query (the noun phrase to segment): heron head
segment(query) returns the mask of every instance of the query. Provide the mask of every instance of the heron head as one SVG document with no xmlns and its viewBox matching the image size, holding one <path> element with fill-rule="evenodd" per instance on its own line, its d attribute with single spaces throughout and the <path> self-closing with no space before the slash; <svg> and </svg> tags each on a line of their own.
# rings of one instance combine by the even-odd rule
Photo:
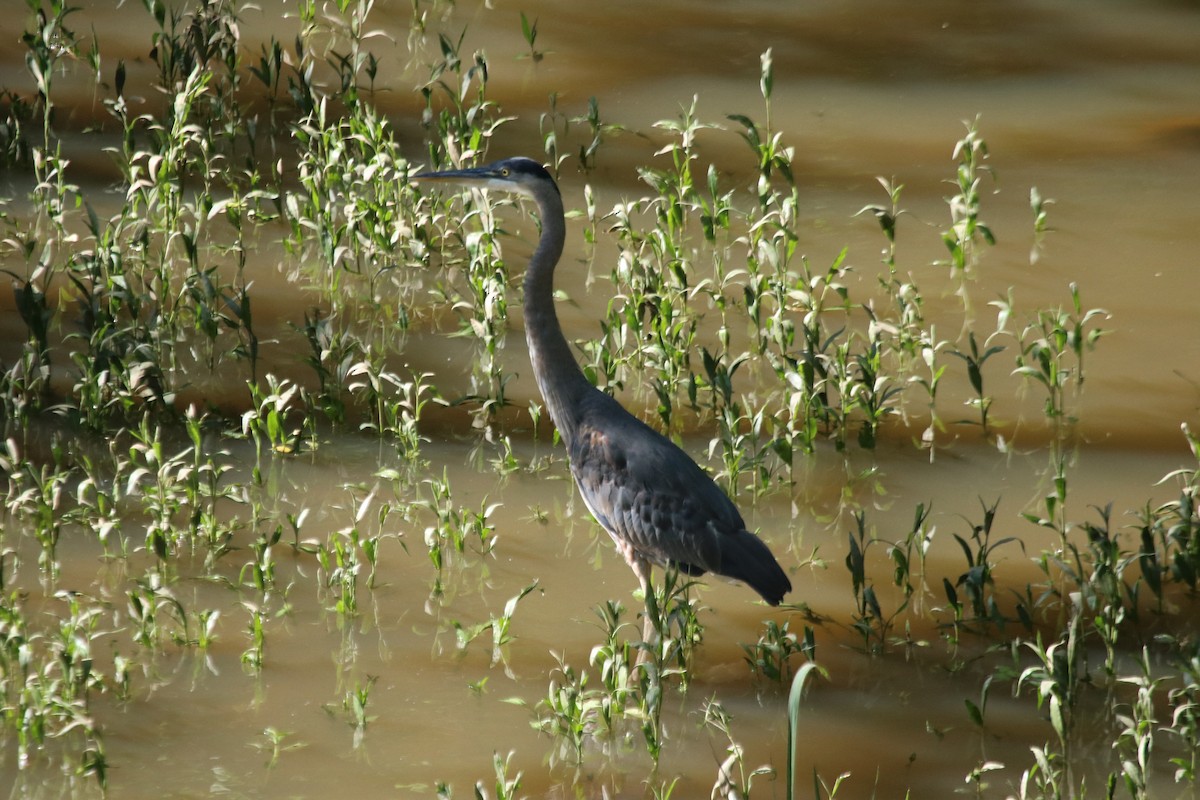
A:
<svg viewBox="0 0 1200 800">
<path fill-rule="evenodd" d="M 551 188 L 557 195 L 558 189 L 551 175 L 538 161 L 524 157 L 515 157 L 494 162 L 480 167 L 465 169 L 425 172 L 414 175 L 411 179 L 420 181 L 429 180 L 444 181 L 460 185 L 513 192 L 534 198 Z"/>
</svg>

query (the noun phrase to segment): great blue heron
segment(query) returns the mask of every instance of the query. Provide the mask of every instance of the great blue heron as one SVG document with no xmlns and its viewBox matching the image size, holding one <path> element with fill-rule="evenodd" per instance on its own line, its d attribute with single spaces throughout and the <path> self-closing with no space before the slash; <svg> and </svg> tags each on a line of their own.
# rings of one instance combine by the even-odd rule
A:
<svg viewBox="0 0 1200 800">
<path fill-rule="evenodd" d="M 748 529 L 736 507 L 710 477 L 679 447 L 625 410 L 615 399 L 591 385 L 579 367 L 561 329 L 553 303 L 553 273 L 564 248 L 565 225 L 561 195 L 553 178 L 538 162 L 520 156 L 472 169 L 419 173 L 413 179 L 434 180 L 515 193 L 531 198 L 537 204 L 542 231 L 524 279 L 524 315 L 528 347 L 535 377 L 550 414 L 568 450 L 571 472 L 590 512 L 610 536 L 640 582 L 648 602 L 651 598 L 651 565 L 674 566 L 692 577 L 711 572 L 745 582 L 771 605 L 778 605 L 792 585 L 766 545 Z M 648 615 L 645 630 L 649 641 L 651 629 Z"/>
</svg>

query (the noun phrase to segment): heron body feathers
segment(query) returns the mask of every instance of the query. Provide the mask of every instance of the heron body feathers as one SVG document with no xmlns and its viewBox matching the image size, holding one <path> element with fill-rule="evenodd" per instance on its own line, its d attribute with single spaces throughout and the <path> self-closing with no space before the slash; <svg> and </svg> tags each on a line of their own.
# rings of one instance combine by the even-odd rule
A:
<svg viewBox="0 0 1200 800">
<path fill-rule="evenodd" d="M 611 397 L 598 391 L 583 404 L 574 439 L 567 443 L 573 477 L 590 511 L 615 540 L 625 542 L 640 558 L 659 566 L 673 565 L 691 576 L 710 572 L 739 580 L 754 588 L 769 604 L 777 605 L 792 585 L 761 540 L 749 532 L 737 508 L 712 480 L 683 450 L 620 407 Z"/>
</svg>

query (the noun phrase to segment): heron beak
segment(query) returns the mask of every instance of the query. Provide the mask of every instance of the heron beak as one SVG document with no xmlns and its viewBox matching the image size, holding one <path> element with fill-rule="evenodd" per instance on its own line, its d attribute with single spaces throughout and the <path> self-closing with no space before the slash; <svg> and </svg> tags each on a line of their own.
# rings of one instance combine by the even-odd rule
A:
<svg viewBox="0 0 1200 800">
<path fill-rule="evenodd" d="M 478 168 L 424 172 L 411 176 L 411 180 L 415 181 L 430 180 L 443 181 L 470 186 L 485 187 L 492 181 L 501 177 L 498 171 L 487 167 Z"/>
</svg>

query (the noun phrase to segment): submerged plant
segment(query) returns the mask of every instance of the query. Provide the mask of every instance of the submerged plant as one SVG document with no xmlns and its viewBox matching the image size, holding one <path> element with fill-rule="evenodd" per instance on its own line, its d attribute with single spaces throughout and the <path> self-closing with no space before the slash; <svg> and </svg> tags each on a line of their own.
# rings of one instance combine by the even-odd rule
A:
<svg viewBox="0 0 1200 800">
<path fill-rule="evenodd" d="M 806 624 L 802 639 L 789 629 L 789 623 L 785 621 L 781 627 L 773 620 L 767 620 L 765 630 L 754 645 L 742 645 L 746 661 L 753 672 L 771 681 L 783 683 L 792 675 L 791 658 L 797 653 L 803 653 L 810 661 L 814 659 L 816 646 L 813 629 Z"/>
<path fill-rule="evenodd" d="M 1083 311 L 1078 285 L 1073 282 L 1069 285 L 1073 314 L 1061 309 L 1048 309 L 1039 311 L 1035 320 L 1029 323 L 1021 333 L 1021 354 L 1018 358 L 1015 373 L 1040 385 L 1047 395 L 1044 404 L 1045 415 L 1057 425 L 1064 420 L 1069 420 L 1069 410 L 1067 406 L 1067 389 L 1072 382 L 1078 391 L 1084 381 L 1084 356 L 1106 332 L 1095 325 L 1097 320 L 1110 317 L 1108 312 L 1099 308 Z"/>
<path fill-rule="evenodd" d="M 979 241 L 994 246 L 996 239 L 990 228 L 981 218 L 981 186 L 983 175 L 992 172 L 985 163 L 989 156 L 989 149 L 979 130 L 979 118 L 973 122 L 964 124 L 968 132 L 955 145 L 953 157 L 957 162 L 956 178 L 953 184 L 958 193 L 948 200 L 951 216 L 951 228 L 941 236 L 949 252 L 952 273 L 961 276 L 976 266 L 980 258 Z"/>
</svg>

